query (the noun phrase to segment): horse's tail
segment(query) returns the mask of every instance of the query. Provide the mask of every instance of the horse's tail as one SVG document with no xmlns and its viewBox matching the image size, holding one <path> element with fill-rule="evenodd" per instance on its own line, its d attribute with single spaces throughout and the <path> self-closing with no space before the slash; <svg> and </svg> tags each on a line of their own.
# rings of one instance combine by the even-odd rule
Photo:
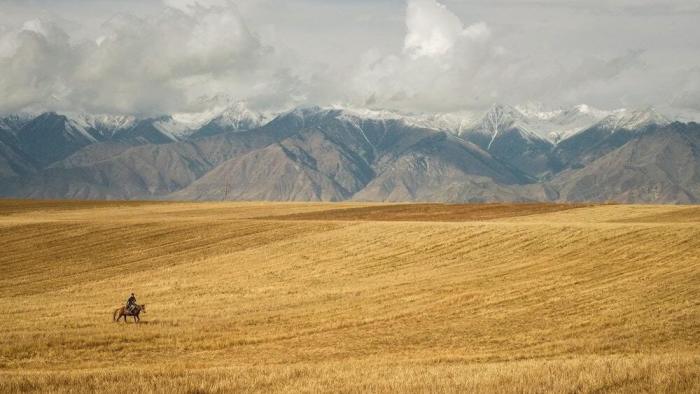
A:
<svg viewBox="0 0 700 394">
<path fill-rule="evenodd" d="M 116 321 L 118 315 L 122 308 L 120 308 L 122 307 L 118 308 L 114 311 L 113 316 L 113 321 Z"/>
</svg>

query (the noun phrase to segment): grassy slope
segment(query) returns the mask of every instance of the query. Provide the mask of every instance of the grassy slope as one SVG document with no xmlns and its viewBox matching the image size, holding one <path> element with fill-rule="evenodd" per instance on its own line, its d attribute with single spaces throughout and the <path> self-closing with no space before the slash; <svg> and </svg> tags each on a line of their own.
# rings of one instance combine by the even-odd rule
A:
<svg viewBox="0 0 700 394">
<path fill-rule="evenodd" d="M 411 209 L 358 204 L 164 203 L 70 205 L 0 201 L 0 308 L 4 313 L 0 328 L 0 391 L 63 389 L 115 391 L 132 387 L 163 391 L 298 390 L 368 391 L 505 390 L 528 391 L 700 391 L 700 210 L 692 207 L 608 206 L 570 207 L 516 206 L 454 207 L 459 222 L 432 222 L 430 212 L 447 221 L 450 207 Z M 111 323 L 111 313 L 132 289 L 148 308 L 142 325 Z M 383 220 L 367 222 L 367 210 Z"/>
</svg>

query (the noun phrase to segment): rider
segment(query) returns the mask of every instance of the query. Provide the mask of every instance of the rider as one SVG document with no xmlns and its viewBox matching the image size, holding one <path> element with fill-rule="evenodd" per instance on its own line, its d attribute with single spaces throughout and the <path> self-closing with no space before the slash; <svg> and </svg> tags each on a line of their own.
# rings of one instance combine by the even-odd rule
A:
<svg viewBox="0 0 700 394">
<path fill-rule="evenodd" d="M 134 293 L 131 293 L 131 295 L 127 301 L 126 305 L 126 309 L 130 312 L 131 312 L 136 304 L 136 299 Z"/>
</svg>

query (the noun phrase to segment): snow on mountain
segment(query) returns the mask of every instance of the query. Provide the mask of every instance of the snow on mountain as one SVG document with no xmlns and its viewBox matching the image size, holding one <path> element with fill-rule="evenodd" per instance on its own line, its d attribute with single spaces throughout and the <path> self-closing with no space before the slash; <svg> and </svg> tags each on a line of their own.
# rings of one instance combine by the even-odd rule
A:
<svg viewBox="0 0 700 394">
<path fill-rule="evenodd" d="M 65 118 L 64 127 L 64 131 L 67 136 L 82 137 L 92 142 L 96 142 L 97 138 L 90 132 L 92 125 L 86 122 L 85 118 L 79 117 L 72 117 L 65 115 L 57 114 L 59 116 Z"/>
<path fill-rule="evenodd" d="M 546 110 L 541 105 L 533 104 L 515 107 L 495 103 L 487 112 L 471 111 L 462 111 L 439 113 L 406 113 L 389 110 L 379 110 L 339 106 L 296 108 L 288 112 L 302 119 L 311 112 L 326 111 L 342 111 L 341 115 L 348 120 L 368 119 L 377 120 L 396 120 L 401 121 L 410 126 L 448 132 L 458 135 L 473 132 L 480 132 L 492 136 L 500 131 L 512 128 L 519 129 L 531 139 L 543 139 L 554 143 L 578 132 L 590 127 L 612 113 L 611 111 L 603 111 L 583 104 L 568 108 L 553 110 Z"/>
<path fill-rule="evenodd" d="M 175 140 L 182 139 L 195 132 L 195 131 L 204 124 L 199 122 L 199 118 L 191 114 L 175 114 L 168 116 L 164 116 L 159 118 L 153 122 L 153 126 L 159 131 Z"/>
<path fill-rule="evenodd" d="M 267 114 L 250 110 L 244 102 L 238 102 L 226 108 L 216 117 L 211 120 L 219 126 L 240 131 L 253 129 L 261 126 L 269 120 L 271 116 Z"/>
<path fill-rule="evenodd" d="M 468 130 L 463 131 L 460 135 L 472 133 L 482 134 L 491 139 L 486 148 L 490 148 L 491 144 L 498 138 L 501 133 L 512 130 L 518 130 L 524 139 L 534 141 L 547 139 L 538 134 L 528 118 L 521 112 L 512 106 L 500 104 L 496 104 L 489 109 L 478 124 Z"/>
<path fill-rule="evenodd" d="M 296 108 L 287 112 L 301 119 L 319 111 L 341 111 L 341 116 L 348 120 L 356 121 L 360 119 L 385 120 L 399 120 L 410 126 L 448 132 L 458 135 L 477 132 L 494 137 L 500 132 L 510 129 L 519 129 L 528 139 L 543 140 L 556 143 L 591 127 L 605 118 L 623 110 L 610 111 L 602 110 L 583 104 L 567 108 L 547 109 L 540 104 L 529 103 L 525 105 L 515 107 L 496 103 L 487 112 L 471 111 L 461 111 L 441 113 L 406 113 L 389 110 L 380 110 L 339 106 Z"/>
<path fill-rule="evenodd" d="M 428 114 L 420 114 L 411 116 L 406 118 L 406 122 L 414 126 L 449 132 L 458 135 L 476 125 L 480 119 L 479 113 L 464 111 L 459 112 Z"/>
<path fill-rule="evenodd" d="M 205 111 L 194 113 L 175 113 L 171 115 L 160 117 L 153 122 L 153 126 L 159 131 L 176 139 L 182 139 L 187 137 L 195 132 L 213 119 L 220 115 L 222 109 L 217 107 Z"/>
<path fill-rule="evenodd" d="M 581 114 L 587 115 L 592 117 L 601 119 L 611 114 L 612 111 L 601 110 L 596 108 L 591 107 L 585 104 L 581 104 L 572 108 L 576 111 Z"/>
<path fill-rule="evenodd" d="M 449 132 L 457 135 L 461 132 L 472 127 L 480 120 L 480 113 L 466 111 L 437 113 L 406 113 L 389 110 L 380 110 L 361 108 L 337 106 L 327 107 L 331 110 L 338 110 L 342 111 L 341 117 L 347 120 L 367 119 L 376 120 L 391 120 L 400 121 L 409 126 L 429 129 L 439 131 Z"/>
<path fill-rule="evenodd" d="M 522 105 L 518 105 L 513 107 L 521 113 L 526 117 L 530 119 L 537 119 L 545 121 L 556 117 L 564 111 L 561 109 L 551 110 L 546 108 L 543 104 L 535 102 L 529 102 Z"/>
<path fill-rule="evenodd" d="M 345 118 L 355 117 L 354 118 L 378 120 L 403 120 L 408 116 L 398 112 L 387 110 L 379 110 L 363 108 L 347 107 L 332 105 L 325 109 L 330 110 L 342 111 L 341 116 Z M 318 109 L 323 110 L 323 107 Z"/>
<path fill-rule="evenodd" d="M 62 159 L 82 148 L 98 141 L 96 137 L 83 125 L 62 115 L 52 112 L 46 112 L 28 122 L 15 132 L 16 143 L 18 148 L 40 165 L 46 165 Z"/>
<path fill-rule="evenodd" d="M 475 144 L 495 158 L 505 162 L 529 176 L 536 177 L 544 176 L 551 170 L 548 165 L 551 161 L 550 155 L 552 143 L 538 134 L 532 126 L 531 122 L 524 114 L 512 106 L 498 104 L 491 107 L 475 126 L 460 133 L 461 138 Z"/>
<path fill-rule="evenodd" d="M 337 106 L 296 108 L 287 112 L 296 116 L 303 121 L 304 117 L 323 111 L 340 111 L 339 116 L 356 123 L 366 119 L 400 121 L 409 126 L 448 132 L 462 136 L 471 133 L 480 133 L 493 139 L 505 130 L 519 130 L 527 140 L 545 140 L 555 144 L 595 125 L 608 130 L 645 128 L 650 125 L 664 125 L 669 123 L 668 119 L 650 108 L 642 111 L 621 110 L 605 111 L 583 104 L 567 108 L 549 109 L 536 102 L 518 106 L 496 104 L 486 111 L 462 111 L 439 113 L 406 113 L 397 111 Z M 251 130 L 264 125 L 276 114 L 251 110 L 244 102 L 219 99 L 211 103 L 211 108 L 200 112 L 179 113 L 148 119 L 141 119 L 127 115 L 88 114 L 84 113 L 63 113 L 72 129 L 77 133 L 101 140 L 110 139 L 115 135 L 141 125 L 146 122 L 169 139 L 178 140 L 189 138 L 194 134 L 198 137 L 224 132 Z M 18 130 L 36 116 L 19 114 L 0 118 L 0 130 Z"/>
<path fill-rule="evenodd" d="M 206 125 L 214 125 L 225 130 L 234 130 L 238 131 L 249 130 L 263 125 L 269 118 L 268 114 L 257 112 L 250 110 L 244 102 L 238 102 L 230 105 L 215 106 L 211 109 L 205 111 L 194 113 L 176 113 L 172 115 L 164 117 L 154 122 L 154 126 L 162 132 L 173 136 L 178 139 L 186 138 L 199 130 Z"/>
<path fill-rule="evenodd" d="M 596 126 L 613 132 L 619 130 L 637 130 L 644 129 L 651 126 L 663 126 L 669 124 L 670 121 L 651 107 L 641 110 L 619 110 L 601 120 Z"/>
<path fill-rule="evenodd" d="M 17 114 L 12 114 L 5 117 L 0 118 L 0 130 L 4 130 L 9 132 L 14 133 L 37 116 L 39 114 L 25 113 L 19 113 Z"/>
<path fill-rule="evenodd" d="M 531 104 L 523 106 L 515 107 L 527 117 L 530 128 L 544 138 L 556 143 L 592 126 L 606 117 L 614 112 L 597 109 L 584 104 L 578 105 L 573 107 L 554 110 L 545 110 L 541 105 Z"/>
<path fill-rule="evenodd" d="M 132 116 L 120 115 L 97 114 L 75 113 L 66 113 L 62 115 L 67 117 L 71 123 L 76 125 L 86 130 L 94 130 L 105 136 L 110 136 L 116 132 L 116 131 L 133 127 L 136 122 L 136 118 Z"/>
</svg>

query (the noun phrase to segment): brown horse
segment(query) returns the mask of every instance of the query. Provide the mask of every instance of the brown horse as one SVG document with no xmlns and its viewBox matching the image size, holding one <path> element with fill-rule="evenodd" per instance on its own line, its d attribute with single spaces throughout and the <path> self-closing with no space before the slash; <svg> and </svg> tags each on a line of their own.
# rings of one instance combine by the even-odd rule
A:
<svg viewBox="0 0 700 394">
<path fill-rule="evenodd" d="M 115 310 L 113 316 L 113 320 L 117 323 L 123 315 L 125 324 L 127 321 L 127 316 L 133 316 L 136 323 L 140 321 L 139 315 L 141 312 L 146 313 L 145 304 L 141 305 L 135 305 L 132 311 L 128 311 L 125 306 L 121 306 Z"/>
</svg>

